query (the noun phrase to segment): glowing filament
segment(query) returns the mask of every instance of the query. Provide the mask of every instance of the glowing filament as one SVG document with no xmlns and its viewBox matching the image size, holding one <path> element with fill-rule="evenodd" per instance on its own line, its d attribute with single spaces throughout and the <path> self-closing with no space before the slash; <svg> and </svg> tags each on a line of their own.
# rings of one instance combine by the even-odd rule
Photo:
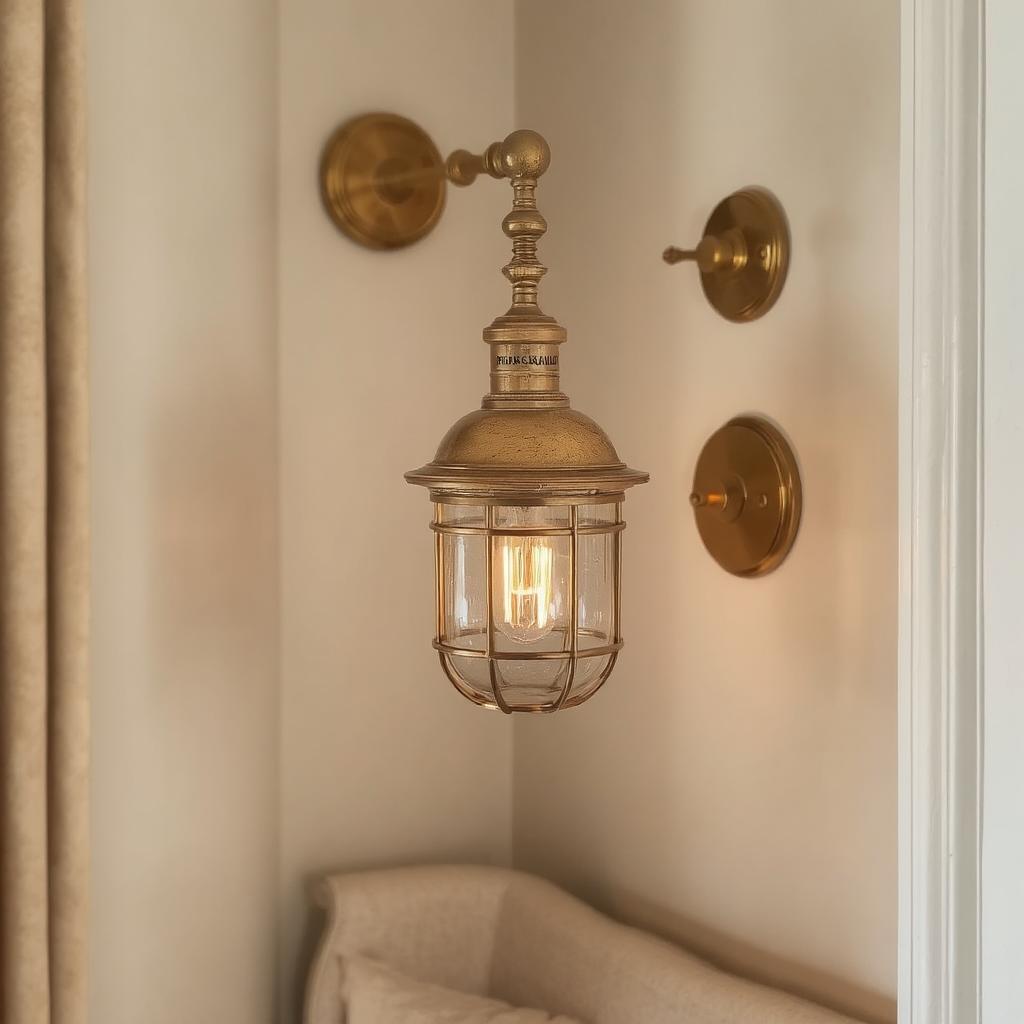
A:
<svg viewBox="0 0 1024 1024">
<path fill-rule="evenodd" d="M 531 643 L 548 634 L 553 626 L 551 618 L 553 550 L 546 539 L 531 537 L 521 538 L 505 537 L 501 544 L 501 591 L 503 616 L 496 622 L 498 629 L 512 640 L 522 643 Z"/>
</svg>

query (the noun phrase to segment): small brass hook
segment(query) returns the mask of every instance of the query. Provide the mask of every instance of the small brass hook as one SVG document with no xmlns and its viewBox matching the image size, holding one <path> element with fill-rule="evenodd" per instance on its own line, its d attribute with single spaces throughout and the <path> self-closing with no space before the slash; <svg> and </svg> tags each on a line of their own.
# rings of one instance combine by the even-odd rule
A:
<svg viewBox="0 0 1024 1024">
<path fill-rule="evenodd" d="M 693 249 L 670 246 L 662 252 L 662 259 L 669 265 L 689 261 L 697 264 L 704 292 L 712 306 L 727 319 L 737 322 L 751 321 L 764 314 L 776 301 L 784 283 L 789 256 L 789 236 L 784 211 L 773 195 L 762 188 L 750 187 L 731 194 L 718 204 L 707 221 L 702 238 Z"/>
</svg>

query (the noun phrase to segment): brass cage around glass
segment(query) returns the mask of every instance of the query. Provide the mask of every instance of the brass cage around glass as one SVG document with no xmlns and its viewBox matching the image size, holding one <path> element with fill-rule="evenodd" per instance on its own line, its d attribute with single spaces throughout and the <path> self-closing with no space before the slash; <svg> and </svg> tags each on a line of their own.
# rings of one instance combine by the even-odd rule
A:
<svg viewBox="0 0 1024 1024">
<path fill-rule="evenodd" d="M 623 642 L 620 627 L 622 502 L 596 499 L 593 504 L 573 503 L 514 505 L 461 501 L 435 502 L 436 604 L 435 647 L 446 675 L 461 694 L 478 705 L 507 712 L 549 712 L 578 705 L 593 695 L 610 675 Z"/>
</svg>

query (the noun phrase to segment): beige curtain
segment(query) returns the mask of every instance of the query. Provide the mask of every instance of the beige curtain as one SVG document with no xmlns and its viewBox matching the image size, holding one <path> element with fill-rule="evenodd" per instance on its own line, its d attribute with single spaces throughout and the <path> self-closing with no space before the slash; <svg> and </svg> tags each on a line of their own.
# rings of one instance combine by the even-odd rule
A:
<svg viewBox="0 0 1024 1024">
<path fill-rule="evenodd" d="M 75 1024 L 86 1020 L 87 786 L 88 722 L 87 685 L 87 367 L 84 286 L 84 157 L 83 0 L 0 0 L 0 790 L 0 1020 L 5 1024 Z"/>
</svg>

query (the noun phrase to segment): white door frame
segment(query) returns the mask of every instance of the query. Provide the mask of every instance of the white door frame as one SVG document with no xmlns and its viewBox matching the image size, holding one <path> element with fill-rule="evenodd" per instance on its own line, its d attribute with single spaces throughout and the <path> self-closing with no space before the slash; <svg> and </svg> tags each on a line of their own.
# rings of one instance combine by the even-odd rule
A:
<svg viewBox="0 0 1024 1024">
<path fill-rule="evenodd" d="M 984 36 L 984 0 L 901 0 L 901 67 L 900 570 L 899 765 L 900 918 L 899 1019 L 902 1024 L 977 1024 L 980 1020 L 980 903 L 982 644 L 981 621 L 981 421 Z"/>
</svg>

